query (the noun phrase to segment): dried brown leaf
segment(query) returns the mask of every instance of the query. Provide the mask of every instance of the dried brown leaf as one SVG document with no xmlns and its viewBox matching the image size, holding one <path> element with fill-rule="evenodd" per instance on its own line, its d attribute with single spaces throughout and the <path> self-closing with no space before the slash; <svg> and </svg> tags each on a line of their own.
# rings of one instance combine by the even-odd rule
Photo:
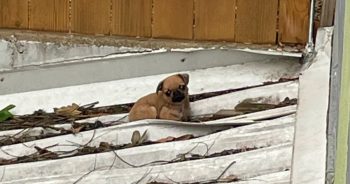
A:
<svg viewBox="0 0 350 184">
<path fill-rule="evenodd" d="M 74 134 L 76 134 L 80 132 L 84 127 L 85 126 L 80 126 L 75 128 L 73 127 L 71 128 L 71 132 Z"/>
<path fill-rule="evenodd" d="M 55 108 L 54 110 L 55 114 L 67 117 L 74 117 L 80 115 L 82 112 L 77 109 L 79 109 L 79 105 L 78 105 L 74 103 L 72 105 L 64 106 L 59 108 Z"/>
<path fill-rule="evenodd" d="M 191 134 L 187 134 L 176 138 L 175 140 L 178 141 L 184 140 L 188 140 L 192 138 L 193 138 L 195 137 Z"/>
<path fill-rule="evenodd" d="M 226 177 L 218 180 L 218 182 L 232 182 L 239 181 L 239 180 L 238 176 L 232 174 L 230 175 L 229 175 Z"/>
<path fill-rule="evenodd" d="M 137 131 L 134 131 L 132 135 L 131 140 L 132 145 L 137 145 L 141 138 L 140 132 L 136 130 Z"/>
<path fill-rule="evenodd" d="M 159 139 L 160 140 L 154 141 L 158 143 L 170 142 L 175 140 L 175 137 L 169 136 L 168 137 Z"/>
</svg>

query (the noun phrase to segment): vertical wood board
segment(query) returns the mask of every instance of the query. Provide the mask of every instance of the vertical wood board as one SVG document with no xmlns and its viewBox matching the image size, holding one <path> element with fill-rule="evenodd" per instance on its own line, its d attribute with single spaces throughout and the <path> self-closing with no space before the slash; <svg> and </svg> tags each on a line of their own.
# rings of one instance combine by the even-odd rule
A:
<svg viewBox="0 0 350 184">
<path fill-rule="evenodd" d="M 308 13 L 310 4 L 310 0 L 280 0 L 279 23 L 279 41 L 283 43 L 300 43 L 304 44 L 307 40 L 309 19 Z"/>
<path fill-rule="evenodd" d="M 237 0 L 237 10 L 235 30 L 235 42 L 252 43 L 276 43 L 277 27 L 277 18 L 278 4 L 278 0 Z"/>
<path fill-rule="evenodd" d="M 150 37 L 151 35 L 151 31 L 152 9 L 152 0 L 112 0 L 112 34 L 119 35 L 133 36 Z"/>
<path fill-rule="evenodd" d="M 153 37 L 164 38 L 192 39 L 193 35 L 193 0 L 153 0 L 153 18 L 152 33 Z"/>
<path fill-rule="evenodd" d="M 198 40 L 224 40 L 228 41 L 229 40 L 234 41 L 234 31 L 235 23 L 234 25 L 235 17 L 235 9 L 236 3 L 235 5 L 236 0 L 195 0 L 195 19 L 194 38 Z"/>
<path fill-rule="evenodd" d="M 0 0 L 0 27 L 7 28 L 28 28 L 28 0 Z"/>
<path fill-rule="evenodd" d="M 111 11 L 111 0 L 72 0 L 72 16 L 71 20 L 72 20 L 71 24 L 73 32 L 81 33 L 94 34 L 109 34 L 111 25 L 110 17 Z"/>
<path fill-rule="evenodd" d="M 58 31 L 68 31 L 69 17 L 69 0 L 31 0 L 30 16 L 29 21 L 29 29 L 39 30 Z"/>
</svg>

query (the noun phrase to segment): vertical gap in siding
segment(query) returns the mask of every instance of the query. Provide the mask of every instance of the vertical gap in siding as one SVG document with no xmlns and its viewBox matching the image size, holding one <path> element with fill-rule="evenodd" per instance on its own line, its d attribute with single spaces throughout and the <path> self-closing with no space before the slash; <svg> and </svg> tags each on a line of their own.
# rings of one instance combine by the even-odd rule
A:
<svg viewBox="0 0 350 184">
<path fill-rule="evenodd" d="M 68 28 L 68 33 L 71 34 L 72 32 L 72 0 L 69 0 L 68 3 L 68 13 L 67 11 L 68 15 L 68 26 L 67 24 Z"/>
<path fill-rule="evenodd" d="M 150 37 L 153 38 L 153 34 L 154 24 L 154 0 L 152 0 L 151 3 L 151 30 Z"/>
<path fill-rule="evenodd" d="M 279 43 L 280 45 L 279 40 L 279 26 L 280 12 L 280 0 L 278 0 L 277 3 L 278 3 L 277 6 L 277 13 L 276 17 L 277 15 L 276 20 L 277 18 L 276 25 L 276 38 L 275 43 L 278 47 Z"/>
<path fill-rule="evenodd" d="M 28 2 L 27 5 L 28 16 L 27 17 L 27 24 L 28 24 L 26 29 L 29 29 L 27 30 L 32 29 L 30 27 L 31 15 L 30 17 L 31 13 L 31 0 L 26 1 Z"/>
<path fill-rule="evenodd" d="M 234 0 L 234 8 L 233 6 L 234 14 L 233 20 L 234 22 L 234 34 L 233 39 L 235 43 L 236 37 L 236 27 L 237 13 L 237 8 L 238 10 L 237 4 L 237 0 Z"/>
<path fill-rule="evenodd" d="M 192 31 L 192 40 L 196 39 L 195 38 L 195 33 L 196 19 L 196 7 L 195 9 L 196 5 L 195 7 L 196 3 L 196 0 L 193 0 L 193 4 L 191 5 L 193 5 L 192 10 L 193 8 L 193 16 Z"/>
</svg>

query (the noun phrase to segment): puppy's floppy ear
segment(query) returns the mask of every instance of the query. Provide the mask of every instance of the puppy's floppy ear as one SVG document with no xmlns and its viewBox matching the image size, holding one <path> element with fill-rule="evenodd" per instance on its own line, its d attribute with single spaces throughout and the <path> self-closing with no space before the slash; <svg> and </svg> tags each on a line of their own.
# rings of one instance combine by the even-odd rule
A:
<svg viewBox="0 0 350 184">
<path fill-rule="evenodd" d="M 156 94 L 159 94 L 157 93 L 163 89 L 163 85 L 164 81 L 161 81 L 158 85 L 157 87 Z"/>
<path fill-rule="evenodd" d="M 186 73 L 182 73 L 177 75 L 182 78 L 182 79 L 185 83 L 187 86 L 189 82 L 189 75 Z"/>
</svg>

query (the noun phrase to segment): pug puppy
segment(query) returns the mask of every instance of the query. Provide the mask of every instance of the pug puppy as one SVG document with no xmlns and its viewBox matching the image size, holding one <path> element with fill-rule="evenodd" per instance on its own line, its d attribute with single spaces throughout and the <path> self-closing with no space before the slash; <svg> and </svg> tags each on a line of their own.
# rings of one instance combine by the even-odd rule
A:
<svg viewBox="0 0 350 184">
<path fill-rule="evenodd" d="M 145 119 L 161 119 L 181 121 L 189 121 L 190 111 L 189 98 L 188 91 L 189 75 L 183 73 L 170 76 L 165 79 L 159 83 L 155 93 L 150 94 L 141 98 L 136 102 L 132 108 L 129 113 L 129 121 L 135 121 Z"/>
</svg>

